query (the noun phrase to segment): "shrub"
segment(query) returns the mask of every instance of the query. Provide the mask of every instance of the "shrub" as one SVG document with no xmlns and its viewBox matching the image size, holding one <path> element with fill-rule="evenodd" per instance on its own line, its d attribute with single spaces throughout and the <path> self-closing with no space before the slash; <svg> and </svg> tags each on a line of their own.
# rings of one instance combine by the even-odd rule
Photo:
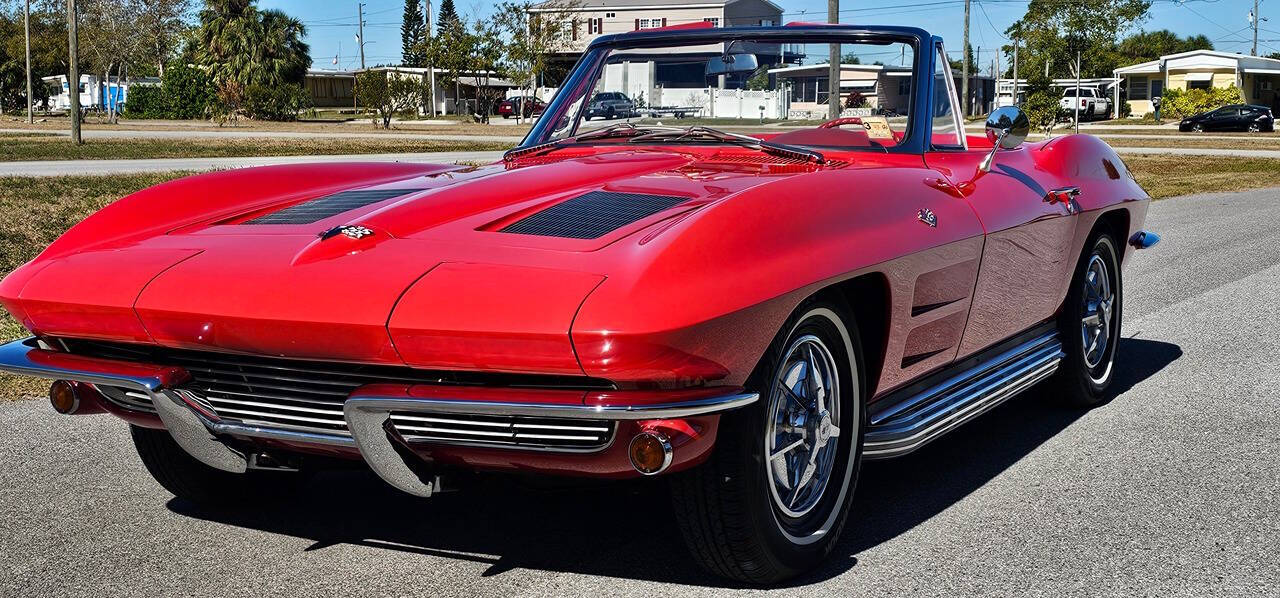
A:
<svg viewBox="0 0 1280 598">
<path fill-rule="evenodd" d="M 211 77 L 203 70 L 183 64 L 175 64 L 165 69 L 161 87 L 166 100 L 167 108 L 165 117 L 177 119 L 192 119 L 205 117 L 208 107 L 215 99 L 215 88 Z"/>
<path fill-rule="evenodd" d="M 244 90 L 244 110 L 249 117 L 260 120 L 291 121 L 297 120 L 300 113 L 311 106 L 311 101 L 309 95 L 303 87 L 298 85 L 284 85 L 276 87 L 261 85 L 251 85 Z"/>
<path fill-rule="evenodd" d="M 161 86 L 151 85 L 132 85 L 129 90 L 127 100 L 124 105 L 124 113 L 126 117 L 141 119 L 167 118 L 168 110 L 167 99 Z"/>
<path fill-rule="evenodd" d="M 357 76 L 356 87 L 357 102 L 365 108 L 373 111 L 373 124 L 385 128 L 390 128 L 390 122 L 393 116 L 410 113 L 423 102 L 423 89 L 420 83 L 412 78 L 396 75 L 390 76 L 384 71 L 367 71 Z"/>
<path fill-rule="evenodd" d="M 855 90 L 849 93 L 844 104 L 844 109 L 863 108 L 868 107 L 868 103 L 864 95 L 860 92 Z"/>
<path fill-rule="evenodd" d="M 214 100 L 214 86 L 208 75 L 199 69 L 181 64 L 176 64 L 166 68 L 160 86 L 132 86 L 129 92 L 128 100 L 125 104 L 125 114 L 132 118 L 181 119 L 201 118 L 206 114 L 208 105 Z"/>
<path fill-rule="evenodd" d="M 1119 117 L 1124 118 L 1128 118 L 1132 113 L 1132 106 L 1128 100 L 1122 102 L 1120 108 Z"/>
<path fill-rule="evenodd" d="M 1206 112 L 1227 105 L 1244 103 L 1244 97 L 1241 89 L 1235 86 L 1223 88 L 1195 89 L 1186 90 L 1178 89 L 1169 89 L 1164 92 L 1160 105 L 1162 117 L 1183 118 Z"/>
</svg>

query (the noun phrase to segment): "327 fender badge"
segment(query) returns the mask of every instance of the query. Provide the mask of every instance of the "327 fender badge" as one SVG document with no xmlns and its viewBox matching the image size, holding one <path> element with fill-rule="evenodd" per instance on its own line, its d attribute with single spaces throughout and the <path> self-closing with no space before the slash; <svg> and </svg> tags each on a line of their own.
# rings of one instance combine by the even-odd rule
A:
<svg viewBox="0 0 1280 598">
<path fill-rule="evenodd" d="M 928 208 L 919 209 L 918 216 L 918 220 L 929 226 L 936 228 L 937 224 L 937 216 Z"/>
</svg>

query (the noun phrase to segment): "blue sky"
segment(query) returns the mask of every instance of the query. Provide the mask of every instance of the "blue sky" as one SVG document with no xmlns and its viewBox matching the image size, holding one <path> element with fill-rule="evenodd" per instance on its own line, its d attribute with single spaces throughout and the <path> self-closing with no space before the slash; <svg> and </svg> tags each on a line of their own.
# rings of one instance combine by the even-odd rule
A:
<svg viewBox="0 0 1280 598">
<path fill-rule="evenodd" d="M 1208 36 L 1219 50 L 1249 53 L 1252 35 L 1247 18 L 1253 0 L 1156 0 L 1149 19 L 1141 26 L 1145 29 L 1171 29 L 1183 35 L 1202 34 Z M 333 68 L 332 59 L 341 53 L 341 68 L 359 67 L 357 42 L 355 40 L 357 3 L 309 0 L 259 0 L 260 7 L 281 9 L 303 20 L 309 26 L 307 41 L 311 44 L 314 67 Z M 963 0 L 867 0 L 856 2 L 846 0 L 842 5 L 841 22 L 851 23 L 915 25 L 943 36 L 947 41 L 949 50 L 958 51 L 962 39 Z M 369 65 L 400 61 L 400 25 L 404 0 L 366 0 L 366 60 Z M 971 6 L 971 44 L 981 51 L 980 62 L 985 70 L 995 56 L 991 50 L 1005 42 L 1001 32 L 1025 12 L 1026 0 L 974 0 Z M 826 17 L 826 3 L 822 0 L 775 0 L 784 10 L 784 21 L 823 21 Z M 1259 54 L 1280 51 L 1280 3 L 1275 3 L 1273 22 L 1263 22 L 1259 35 Z M 495 3 L 454 0 L 460 12 L 482 17 L 487 16 Z M 1260 12 L 1264 18 L 1273 12 L 1264 1 Z M 431 0 L 438 10 L 439 0 Z"/>
</svg>

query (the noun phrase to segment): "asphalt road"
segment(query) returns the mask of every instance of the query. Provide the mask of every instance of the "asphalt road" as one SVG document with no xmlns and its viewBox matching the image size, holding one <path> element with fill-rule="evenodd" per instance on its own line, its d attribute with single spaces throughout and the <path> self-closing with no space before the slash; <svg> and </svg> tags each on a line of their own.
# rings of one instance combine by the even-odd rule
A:
<svg viewBox="0 0 1280 598">
<path fill-rule="evenodd" d="M 1165 239 L 1154 249 L 1135 256 L 1127 271 L 1125 317 L 1114 401 L 1088 412 L 1055 406 L 1033 390 L 911 456 L 865 467 L 851 526 L 829 563 L 776 595 L 837 596 L 1276 596 L 1280 591 L 1280 395 L 1280 189 L 1168 199 L 1152 205 L 1148 225 Z M 121 424 L 108 416 L 58 417 L 41 401 L 0 403 L 0 596 L 167 595 L 409 596 L 724 595 L 742 592 L 700 572 L 684 551 L 659 479 L 616 486 L 539 489 L 497 482 L 473 491 L 418 500 L 395 494 L 369 475 L 337 474 L 319 477 L 306 499 L 274 505 L 249 504 L 231 513 L 201 511 L 164 493 L 143 471 Z"/>
</svg>

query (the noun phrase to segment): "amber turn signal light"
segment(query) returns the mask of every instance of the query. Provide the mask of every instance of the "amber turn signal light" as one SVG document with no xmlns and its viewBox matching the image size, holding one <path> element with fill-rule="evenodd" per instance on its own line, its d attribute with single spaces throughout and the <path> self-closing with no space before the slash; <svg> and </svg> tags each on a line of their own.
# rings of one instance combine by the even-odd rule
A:
<svg viewBox="0 0 1280 598">
<path fill-rule="evenodd" d="M 64 380 L 59 380 L 52 383 L 49 393 L 50 400 L 53 407 L 58 413 L 66 415 L 71 414 L 78 410 L 80 404 L 80 400 L 77 391 L 71 382 Z"/>
<path fill-rule="evenodd" d="M 673 456 L 673 450 L 669 439 L 664 435 L 655 431 L 647 430 L 635 436 L 631 441 L 629 447 L 629 455 L 631 463 L 638 472 L 645 475 L 656 475 L 666 470 L 672 462 Z"/>
</svg>

